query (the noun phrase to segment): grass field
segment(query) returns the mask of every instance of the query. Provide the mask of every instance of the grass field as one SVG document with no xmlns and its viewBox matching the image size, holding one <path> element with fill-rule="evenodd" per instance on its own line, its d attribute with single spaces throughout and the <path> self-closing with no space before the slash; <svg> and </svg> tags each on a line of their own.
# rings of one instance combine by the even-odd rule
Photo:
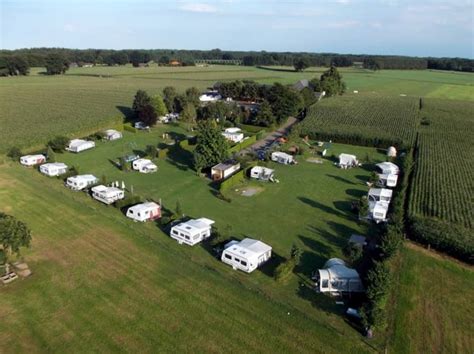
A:
<svg viewBox="0 0 474 354">
<path fill-rule="evenodd" d="M 472 306 L 474 299 L 474 272 L 472 268 L 441 257 L 408 243 L 402 253 L 401 267 L 397 272 L 400 277 L 397 293 L 393 333 L 389 342 L 392 353 L 471 353 L 474 347 L 474 339 L 471 335 L 474 331 L 474 325 L 472 320 L 474 313 Z"/>
<path fill-rule="evenodd" d="M 365 233 L 365 229 L 350 212 L 350 202 L 366 192 L 365 182 L 369 172 L 363 169 L 340 170 L 329 161 L 319 165 L 302 161 L 296 166 L 273 165 L 281 182 L 277 184 L 260 184 L 265 190 L 251 198 L 234 195 L 230 204 L 215 197 L 207 179 L 200 178 L 186 166 L 185 157 L 158 161 L 159 171 L 153 175 L 121 172 L 108 161 L 131 147 L 139 150 L 149 143 L 159 141 L 162 131 L 158 129 L 153 133 L 125 134 L 124 140 L 101 144 L 94 150 L 77 155 L 68 153 L 57 156 L 59 161 L 77 164 L 83 173 L 105 174 L 112 179 L 124 180 L 143 196 L 162 198 L 165 207 L 173 208 L 179 199 L 186 215 L 211 217 L 219 227 L 231 223 L 234 237 L 255 236 L 272 245 L 276 254 L 286 256 L 293 242 L 304 250 L 300 272 L 286 284 L 275 283 L 268 269 L 248 275 L 235 271 L 217 260 L 202 247 L 180 246 L 152 224 L 137 224 L 125 218 L 117 209 L 103 205 L 83 193 L 68 191 L 58 179 L 44 177 L 35 170 L 24 168 L 15 163 L 3 164 L 0 169 L 2 210 L 27 220 L 34 233 L 33 247 L 26 254 L 26 260 L 35 273 L 32 277 L 2 289 L 0 336 L 2 346 L 12 352 L 32 349 L 42 351 L 117 351 L 168 351 L 172 350 L 206 352 L 240 351 L 257 352 L 372 352 L 379 342 L 368 343 L 340 316 L 344 308 L 336 305 L 332 299 L 315 293 L 306 286 L 309 275 L 329 257 L 341 255 L 341 249 L 352 232 Z M 332 152 L 368 153 L 376 161 L 383 158 L 375 149 L 335 145 Z"/>
<path fill-rule="evenodd" d="M 325 68 L 311 68 L 304 72 L 297 73 L 286 68 L 261 69 L 253 67 L 226 66 L 169 68 L 164 67 L 134 68 L 128 67 L 109 67 L 75 68 L 68 71 L 66 75 L 51 77 L 40 74 L 45 69 L 33 68 L 31 76 L 0 78 L 0 151 L 5 151 L 9 146 L 16 145 L 27 147 L 43 143 L 56 134 L 81 134 L 88 133 L 101 127 L 113 117 L 129 112 L 133 97 L 137 89 L 143 89 L 152 94 L 160 92 L 166 86 L 171 85 L 182 91 L 192 86 L 204 89 L 219 80 L 249 79 L 264 83 L 280 82 L 290 84 L 302 78 L 312 78 L 321 74 Z M 442 97 L 469 100 L 474 100 L 474 82 L 472 74 L 424 71 L 386 71 L 374 72 L 352 69 L 341 69 L 350 94 L 353 90 L 358 90 L 360 94 L 380 96 L 397 96 L 404 94 L 416 96 Z"/>
</svg>

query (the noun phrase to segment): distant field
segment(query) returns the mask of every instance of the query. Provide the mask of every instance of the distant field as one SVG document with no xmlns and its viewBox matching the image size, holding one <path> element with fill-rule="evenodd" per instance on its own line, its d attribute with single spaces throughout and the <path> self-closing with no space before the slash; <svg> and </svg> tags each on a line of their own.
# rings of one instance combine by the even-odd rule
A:
<svg viewBox="0 0 474 354">
<path fill-rule="evenodd" d="M 85 134 L 102 127 L 113 117 L 127 113 L 137 89 L 143 89 L 152 94 L 160 92 L 165 86 L 172 85 L 183 91 L 187 88 L 193 86 L 204 89 L 220 80 L 246 79 L 266 83 L 281 82 L 289 85 L 303 78 L 311 78 L 321 75 L 325 68 L 310 68 L 305 72 L 297 73 L 286 68 L 262 69 L 252 67 L 230 66 L 192 67 L 173 68 L 165 67 L 133 68 L 127 67 L 109 67 L 75 68 L 68 71 L 66 75 L 50 77 L 40 74 L 44 69 L 34 68 L 31 75 L 27 77 L 16 77 L 0 78 L 0 152 L 13 145 L 27 147 L 41 144 L 57 134 Z M 367 70 L 341 69 L 350 94 L 353 90 L 358 90 L 360 94 L 392 97 L 404 94 L 416 96 L 430 96 L 474 100 L 473 74 L 421 71 L 382 71 L 374 73 Z"/>
<path fill-rule="evenodd" d="M 377 97 L 359 96 L 353 95 L 325 99 L 310 107 L 306 117 L 299 127 L 301 134 L 308 135 L 315 139 L 341 141 L 355 144 L 382 147 L 386 148 L 391 145 L 400 146 L 412 146 L 415 136 L 415 132 L 419 119 L 418 114 L 419 100 L 411 97 Z"/>
<path fill-rule="evenodd" d="M 474 227 L 474 209 L 472 195 L 474 188 L 473 172 L 474 168 L 474 129 L 474 103 L 457 101 L 433 99 L 424 99 L 423 108 L 420 112 L 420 116 L 428 120 L 429 125 L 421 125 L 418 129 L 419 134 L 417 163 L 415 167 L 415 175 L 411 197 L 411 212 L 415 215 L 438 217 L 447 221 L 459 223 L 470 228 Z"/>
<path fill-rule="evenodd" d="M 474 313 L 472 305 L 474 301 L 474 271 L 472 267 L 458 264 L 408 244 L 402 252 L 401 266 L 395 275 L 401 279 L 397 286 L 396 293 L 393 329 L 389 341 L 389 353 L 472 353 L 474 346 L 474 339 L 472 335 L 474 331 Z"/>
</svg>

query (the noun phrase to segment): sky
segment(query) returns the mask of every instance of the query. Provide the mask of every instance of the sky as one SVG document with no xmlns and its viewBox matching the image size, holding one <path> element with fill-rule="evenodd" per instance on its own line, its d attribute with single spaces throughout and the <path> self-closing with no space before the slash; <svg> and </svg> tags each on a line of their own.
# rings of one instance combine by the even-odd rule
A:
<svg viewBox="0 0 474 354">
<path fill-rule="evenodd" d="M 356 54 L 392 54 L 397 55 L 474 58 L 474 0 L 285 0 L 201 0 L 197 1 L 145 0 L 0 0 L 0 48 L 5 49 L 44 47 L 122 49 L 195 49 L 250 50 L 347 53 Z"/>
</svg>

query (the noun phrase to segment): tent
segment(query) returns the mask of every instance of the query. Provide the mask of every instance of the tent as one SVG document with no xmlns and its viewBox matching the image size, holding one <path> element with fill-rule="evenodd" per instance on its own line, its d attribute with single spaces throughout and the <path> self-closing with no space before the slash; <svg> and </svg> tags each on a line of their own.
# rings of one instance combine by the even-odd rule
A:
<svg viewBox="0 0 474 354">
<path fill-rule="evenodd" d="M 389 203 L 381 201 L 373 202 L 375 201 L 369 201 L 369 218 L 375 221 L 376 223 L 385 222 L 387 221 L 387 216 L 389 205 Z"/>
<path fill-rule="evenodd" d="M 274 171 L 275 170 L 260 166 L 254 166 L 250 171 L 250 177 L 256 179 L 266 181 L 273 181 L 274 175 Z"/>
<path fill-rule="evenodd" d="M 368 200 L 376 202 L 381 201 L 385 202 L 390 203 L 392 196 L 393 192 L 391 189 L 379 188 L 370 188 L 368 194 Z"/>
<path fill-rule="evenodd" d="M 62 163 L 47 163 L 40 166 L 40 172 L 50 177 L 57 176 L 64 174 L 68 171 L 68 167 L 66 164 Z"/>
<path fill-rule="evenodd" d="M 46 162 L 46 158 L 45 156 L 41 154 L 36 154 L 38 155 L 27 155 L 23 156 L 20 158 L 20 162 L 22 165 L 30 167 L 36 165 Z"/>
<path fill-rule="evenodd" d="M 89 174 L 84 174 L 86 175 L 80 175 L 69 177 L 66 180 L 66 186 L 73 190 L 81 190 L 88 187 L 96 184 L 99 182 L 98 178 L 93 175 Z"/>
<path fill-rule="evenodd" d="M 206 218 L 201 218 L 197 219 L 194 219 L 184 222 L 172 227 L 170 233 L 171 238 L 177 240 L 179 244 L 186 244 L 192 246 L 211 236 L 211 232 L 212 224 L 214 224 L 214 221 Z"/>
<path fill-rule="evenodd" d="M 271 155 L 271 160 L 282 164 L 291 164 L 295 163 L 293 156 L 283 152 L 273 152 Z"/>
<path fill-rule="evenodd" d="M 119 200 L 124 199 L 125 195 L 124 191 L 118 188 L 114 187 L 108 187 L 103 185 L 99 185 L 91 188 L 93 198 L 102 202 L 109 205 Z"/>
<path fill-rule="evenodd" d="M 354 269 L 348 268 L 343 260 L 337 258 L 333 258 L 328 260 L 322 269 L 319 269 L 314 279 L 316 280 L 315 284 L 317 292 L 363 292 L 364 288 L 358 272 Z"/>
<path fill-rule="evenodd" d="M 161 208 L 159 204 L 152 202 L 147 202 L 135 205 L 129 208 L 126 213 L 126 216 L 136 221 L 144 222 L 146 221 L 153 220 L 157 219 L 161 217 Z"/>
<path fill-rule="evenodd" d="M 132 167 L 133 169 L 138 171 L 141 173 L 152 173 L 157 171 L 158 167 L 148 159 L 137 159 L 132 162 Z"/>
<path fill-rule="evenodd" d="M 377 186 L 382 187 L 396 187 L 398 179 L 398 175 L 394 174 L 378 174 L 378 178 L 379 178 L 376 184 Z"/>
<path fill-rule="evenodd" d="M 111 141 L 120 139 L 123 137 L 122 133 L 116 130 L 112 129 L 109 129 L 104 131 L 104 135 L 105 139 Z"/>
<path fill-rule="evenodd" d="M 234 270 L 238 269 L 248 273 L 250 273 L 271 258 L 272 251 L 272 247 L 260 241 L 250 238 L 246 238 L 241 241 L 231 241 L 225 245 L 221 258 L 221 261 L 232 266 Z"/>
<path fill-rule="evenodd" d="M 214 181 L 218 181 L 223 180 L 240 170 L 240 163 L 236 162 L 229 162 L 227 163 L 221 163 L 214 166 L 211 170 L 211 176 Z"/>
<path fill-rule="evenodd" d="M 206 92 L 199 96 L 200 103 L 201 102 L 205 103 L 210 102 L 214 102 L 222 99 L 222 97 L 216 90 L 212 90 L 207 92 Z"/>
<path fill-rule="evenodd" d="M 354 155 L 352 155 L 343 153 L 339 155 L 339 161 L 338 165 L 342 168 L 345 169 L 358 166 L 359 163 L 356 156 Z"/>
<path fill-rule="evenodd" d="M 377 169 L 383 174 L 393 174 L 398 175 L 400 171 L 398 166 L 391 162 L 384 162 L 376 164 Z"/>
<path fill-rule="evenodd" d="M 74 139 L 69 142 L 69 146 L 65 149 L 71 152 L 79 153 L 79 152 L 90 149 L 95 147 L 95 143 L 94 141 L 90 141 L 79 139 Z"/>
</svg>

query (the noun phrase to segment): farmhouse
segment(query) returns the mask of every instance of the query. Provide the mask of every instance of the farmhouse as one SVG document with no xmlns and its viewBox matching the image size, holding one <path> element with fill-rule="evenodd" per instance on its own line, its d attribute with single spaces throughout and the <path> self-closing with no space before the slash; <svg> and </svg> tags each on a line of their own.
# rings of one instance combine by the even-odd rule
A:
<svg viewBox="0 0 474 354">
<path fill-rule="evenodd" d="M 227 128 L 222 134 L 225 138 L 235 143 L 238 143 L 244 140 L 244 135 L 241 130 L 242 129 L 235 127 L 231 127 L 233 128 Z"/>
<path fill-rule="evenodd" d="M 62 163 L 47 163 L 40 166 L 40 172 L 50 177 L 57 176 L 64 174 L 68 171 L 68 167 L 66 164 Z"/>
<path fill-rule="evenodd" d="M 321 292 L 328 292 L 332 293 L 345 292 L 363 292 L 364 288 L 358 272 L 352 268 L 348 268 L 343 260 L 336 258 L 332 258 L 327 261 L 322 269 L 319 269 L 314 277 L 315 281 L 316 291 Z"/>
<path fill-rule="evenodd" d="M 384 162 L 376 164 L 377 169 L 379 170 L 381 174 L 393 174 L 398 175 L 400 171 L 398 166 L 391 162 Z"/>
<path fill-rule="evenodd" d="M 158 167 L 148 159 L 137 159 L 132 162 L 132 167 L 133 169 L 138 171 L 141 173 L 152 173 L 157 171 Z"/>
<path fill-rule="evenodd" d="M 339 155 L 339 161 L 338 165 L 343 169 L 345 169 L 358 166 L 360 164 L 359 163 L 356 156 L 354 155 L 352 155 L 343 153 Z"/>
<path fill-rule="evenodd" d="M 293 157 L 293 156 L 283 152 L 273 152 L 271 155 L 271 160 L 282 164 L 292 164 L 296 163 L 296 162 Z"/>
<path fill-rule="evenodd" d="M 199 97 L 200 102 L 205 103 L 218 101 L 222 99 L 222 97 L 216 90 L 212 90 L 204 93 Z"/>
<path fill-rule="evenodd" d="M 240 170 L 240 163 L 236 162 L 228 162 L 226 163 L 221 163 L 212 167 L 211 172 L 211 174 L 212 180 L 217 181 L 223 180 Z"/>
<path fill-rule="evenodd" d="M 305 79 L 300 79 L 302 80 L 297 81 L 293 86 L 294 89 L 298 91 L 302 91 L 303 89 L 308 87 L 309 89 L 310 85 L 309 80 Z"/>
<path fill-rule="evenodd" d="M 390 203 L 392 196 L 393 192 L 391 189 L 379 188 L 370 188 L 368 194 L 368 200 L 371 201 L 376 202 L 380 201 Z"/>
<path fill-rule="evenodd" d="M 71 189 L 74 190 L 81 190 L 90 186 L 94 185 L 98 183 L 98 178 L 93 175 L 89 174 L 84 174 L 86 175 L 80 175 L 69 177 L 66 180 L 66 186 Z"/>
<path fill-rule="evenodd" d="M 254 166 L 250 171 L 250 177 L 256 179 L 264 181 L 273 181 L 274 177 L 274 171 L 275 170 L 260 166 Z"/>
<path fill-rule="evenodd" d="M 138 204 L 131 207 L 127 209 L 126 216 L 129 218 L 133 219 L 133 220 L 142 222 L 149 221 L 157 219 L 161 217 L 161 207 L 159 204 L 152 202 L 146 202 L 144 203 Z"/>
<path fill-rule="evenodd" d="M 90 141 L 79 139 L 74 139 L 69 142 L 69 146 L 65 149 L 71 152 L 79 153 L 79 152 L 90 149 L 95 147 L 95 143 L 94 141 Z"/>
<path fill-rule="evenodd" d="M 108 205 L 113 203 L 116 201 L 123 199 L 125 195 L 124 191 L 118 188 L 114 187 L 108 187 L 103 185 L 99 185 L 91 188 L 93 198 L 102 202 Z"/>
<path fill-rule="evenodd" d="M 109 129 L 104 131 L 104 138 L 107 140 L 111 141 L 121 139 L 123 135 L 122 134 L 122 133 L 116 130 L 112 129 Z"/>
<path fill-rule="evenodd" d="M 248 273 L 250 273 L 271 258 L 272 251 L 272 247 L 260 241 L 250 238 L 246 238 L 239 242 L 234 240 L 225 245 L 221 258 L 221 261 L 232 266 L 234 270 L 238 269 Z"/>
<path fill-rule="evenodd" d="M 20 163 L 25 166 L 32 166 L 40 164 L 46 162 L 46 158 L 44 155 L 38 154 L 36 155 L 26 155 L 21 157 L 20 159 Z"/>
<path fill-rule="evenodd" d="M 180 245 L 184 243 L 192 246 L 211 236 L 211 225 L 214 224 L 214 221 L 206 218 L 201 218 L 197 219 L 194 219 L 184 222 L 172 227 L 170 234 L 171 238 L 176 239 Z"/>
<path fill-rule="evenodd" d="M 387 221 L 387 216 L 389 205 L 389 203 L 380 201 L 375 202 L 373 201 L 369 201 L 369 218 L 373 220 L 377 223 L 383 222 Z"/>
<path fill-rule="evenodd" d="M 398 179 L 398 175 L 394 174 L 378 174 L 378 180 L 376 184 L 377 186 L 382 187 L 396 187 Z"/>
</svg>

